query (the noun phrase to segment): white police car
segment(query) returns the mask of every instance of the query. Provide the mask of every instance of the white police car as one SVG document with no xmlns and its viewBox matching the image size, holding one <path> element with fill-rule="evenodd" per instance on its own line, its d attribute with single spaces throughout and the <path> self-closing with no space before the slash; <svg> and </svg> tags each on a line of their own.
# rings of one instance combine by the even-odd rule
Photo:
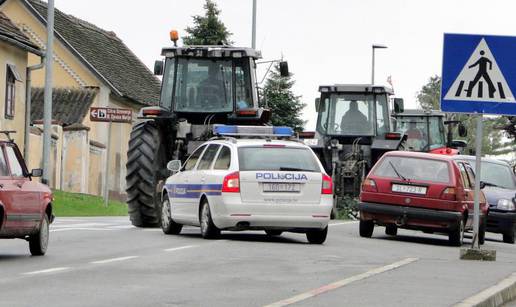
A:
<svg viewBox="0 0 516 307">
<path fill-rule="evenodd" d="M 167 234 L 179 234 L 183 225 L 200 226 L 203 238 L 214 238 L 223 230 L 264 230 L 269 236 L 278 236 L 284 231 L 305 233 L 309 242 L 319 244 L 325 242 L 332 205 L 332 181 L 311 149 L 302 143 L 294 141 L 274 139 L 270 136 L 281 136 L 292 135 L 292 130 L 287 127 L 254 127 L 214 125 L 214 133 L 222 137 L 212 139 L 196 149 L 183 165 L 177 160 L 169 162 L 167 167 L 175 173 L 167 179 L 163 190 L 162 221 L 162 229 Z M 249 134 L 255 136 L 266 136 L 263 138 L 249 138 Z M 245 134 L 246 139 L 233 138 Z"/>
</svg>

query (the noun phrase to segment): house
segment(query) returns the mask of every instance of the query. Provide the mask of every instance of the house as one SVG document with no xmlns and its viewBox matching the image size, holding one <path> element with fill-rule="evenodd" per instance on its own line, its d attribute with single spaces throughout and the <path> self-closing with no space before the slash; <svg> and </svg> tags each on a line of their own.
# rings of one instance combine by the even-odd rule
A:
<svg viewBox="0 0 516 307">
<path fill-rule="evenodd" d="M 132 125 L 128 123 L 117 123 L 112 126 L 110 142 L 111 162 L 107 167 L 107 157 L 108 123 L 90 122 L 88 111 L 90 107 L 110 107 L 131 109 L 135 116 L 141 107 L 156 104 L 159 100 L 160 82 L 150 71 L 113 32 L 102 29 L 88 22 L 55 9 L 55 34 L 53 64 L 54 73 L 53 88 L 53 112 L 52 116 L 54 132 L 52 144 L 51 162 L 53 169 L 50 183 L 52 187 L 69 191 L 101 195 L 103 184 L 108 184 L 111 196 L 124 199 L 127 150 L 129 137 Z M 0 0 L 0 11 L 10 18 L 14 23 L 35 46 L 45 50 L 47 3 L 36 0 Z M 39 153 L 42 113 L 44 77 L 44 69 L 32 72 L 32 110 L 31 119 L 34 125 L 31 136 L 29 161 L 32 167 L 38 167 L 41 160 Z M 29 65 L 38 64 L 40 60 L 37 55 L 28 54 Z"/>
<path fill-rule="evenodd" d="M 24 142 L 25 122 L 26 71 L 28 64 L 28 57 L 30 53 L 35 57 L 39 57 L 43 54 L 39 47 L 35 44 L 4 14 L 0 11 L 0 130 L 13 130 L 17 132 L 12 135 L 22 151 Z"/>
</svg>

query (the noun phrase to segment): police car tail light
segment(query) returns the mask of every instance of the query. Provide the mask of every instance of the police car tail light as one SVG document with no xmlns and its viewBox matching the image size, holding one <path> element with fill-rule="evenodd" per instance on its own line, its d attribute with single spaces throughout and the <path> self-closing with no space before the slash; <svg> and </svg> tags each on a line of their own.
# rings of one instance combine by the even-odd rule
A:
<svg viewBox="0 0 516 307">
<path fill-rule="evenodd" d="M 456 189 L 452 187 L 447 187 L 449 188 L 444 189 L 441 195 L 441 199 L 453 201 L 457 200 L 456 193 Z"/>
<path fill-rule="evenodd" d="M 322 174 L 322 186 L 321 193 L 324 194 L 331 194 L 333 193 L 332 184 L 332 178 L 329 176 L 325 174 Z"/>
<path fill-rule="evenodd" d="M 222 192 L 231 193 L 239 193 L 240 191 L 239 172 L 235 172 L 225 176 L 223 181 Z"/>
<path fill-rule="evenodd" d="M 371 179 L 368 178 L 364 180 L 362 184 L 362 191 L 371 192 L 377 192 L 377 187 L 375 181 Z"/>
</svg>

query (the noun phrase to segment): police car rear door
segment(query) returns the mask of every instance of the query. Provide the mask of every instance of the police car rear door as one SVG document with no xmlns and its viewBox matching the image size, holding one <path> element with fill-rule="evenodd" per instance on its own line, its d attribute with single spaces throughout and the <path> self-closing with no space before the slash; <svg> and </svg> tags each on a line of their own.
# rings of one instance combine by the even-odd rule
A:
<svg viewBox="0 0 516 307">
<path fill-rule="evenodd" d="M 183 166 L 182 170 L 178 173 L 172 176 L 170 184 L 168 187 L 171 206 L 171 215 L 177 222 L 190 223 L 193 219 L 190 212 L 193 198 L 195 199 L 198 195 L 191 192 L 191 181 L 194 180 L 195 169 L 201 155 L 207 146 L 203 145 L 194 151 L 187 160 Z"/>
<path fill-rule="evenodd" d="M 322 172 L 314 154 L 308 147 L 292 146 L 271 143 L 258 146 L 238 147 L 238 153 L 240 174 L 241 196 L 243 202 L 279 204 L 313 204 L 321 202 Z"/>
<path fill-rule="evenodd" d="M 198 199 L 192 205 L 189 210 L 192 211 L 188 213 L 198 217 L 200 199 L 203 195 L 207 196 L 209 201 L 209 197 L 215 193 L 220 193 L 221 186 L 218 184 L 218 180 L 214 180 L 213 176 L 211 176 L 211 168 L 215 158 L 219 150 L 220 146 L 219 144 L 210 144 L 206 150 L 201 158 L 197 167 L 196 177 L 195 178 L 196 184 L 191 186 L 197 194 L 198 192 Z"/>
</svg>

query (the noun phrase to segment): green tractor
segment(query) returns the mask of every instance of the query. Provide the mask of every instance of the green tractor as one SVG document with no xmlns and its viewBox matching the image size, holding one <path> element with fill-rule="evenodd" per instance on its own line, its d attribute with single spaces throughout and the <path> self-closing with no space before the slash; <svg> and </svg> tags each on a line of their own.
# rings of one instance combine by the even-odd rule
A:
<svg viewBox="0 0 516 307">
<path fill-rule="evenodd" d="M 396 133 L 391 124 L 391 108 L 390 97 L 393 93 L 390 88 L 381 86 L 346 84 L 335 84 L 337 85 L 319 86 L 320 98 L 316 98 L 317 124 L 315 132 L 305 132 L 299 135 L 316 153 L 328 174 L 331 174 L 334 184 L 334 210 L 332 214 L 334 216 L 336 212 L 336 208 L 347 199 L 359 196 L 362 181 L 375 163 L 385 152 L 400 149 L 404 140 L 400 133 Z M 403 112 L 403 101 L 399 99 L 394 99 L 394 107 L 397 112 Z M 356 216 L 356 211 L 351 208 L 345 208 L 349 215 Z"/>
</svg>

